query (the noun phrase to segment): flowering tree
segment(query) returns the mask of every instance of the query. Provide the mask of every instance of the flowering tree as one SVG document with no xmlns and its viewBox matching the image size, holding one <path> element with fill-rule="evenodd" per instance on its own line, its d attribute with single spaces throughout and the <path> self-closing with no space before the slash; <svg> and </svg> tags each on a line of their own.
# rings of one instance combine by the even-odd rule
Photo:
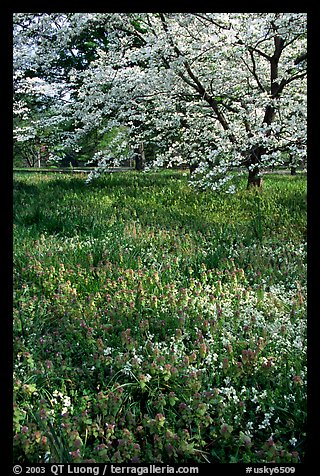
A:
<svg viewBox="0 0 320 476">
<path fill-rule="evenodd" d="M 289 158 L 293 166 L 306 158 L 306 13 L 123 13 L 69 14 L 16 14 L 15 44 L 25 46 L 17 50 L 15 57 L 16 76 L 22 75 L 24 82 L 31 72 L 55 90 L 60 89 L 59 98 L 51 109 L 50 120 L 58 124 L 72 121 L 73 127 L 69 132 L 59 129 L 61 141 L 76 148 L 82 136 L 95 128 L 103 134 L 110 129 L 121 126 L 115 140 L 120 156 L 128 147 L 140 157 L 149 150 L 148 166 L 166 166 L 188 163 L 196 185 L 232 192 L 235 188 L 235 171 L 247 169 L 248 185 L 261 185 L 261 171 L 266 167 L 277 166 Z M 106 148 L 100 155 L 100 170 L 110 156 Z"/>
</svg>

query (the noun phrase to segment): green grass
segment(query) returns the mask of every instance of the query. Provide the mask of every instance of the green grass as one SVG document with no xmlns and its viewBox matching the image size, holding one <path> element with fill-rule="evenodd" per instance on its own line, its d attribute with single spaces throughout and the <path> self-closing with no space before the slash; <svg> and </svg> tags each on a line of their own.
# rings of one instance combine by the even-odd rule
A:
<svg viewBox="0 0 320 476">
<path fill-rule="evenodd" d="M 159 173 L 116 173 L 103 176 L 89 185 L 85 184 L 85 175 L 35 174 L 14 174 L 14 424 L 15 428 L 14 453 L 16 462 L 81 462 L 86 461 L 122 463 L 139 462 L 186 463 L 217 462 L 268 462 L 289 463 L 303 461 L 305 454 L 306 390 L 306 179 L 302 176 L 266 175 L 263 192 L 241 190 L 233 195 L 193 191 L 183 173 L 166 171 Z"/>
</svg>

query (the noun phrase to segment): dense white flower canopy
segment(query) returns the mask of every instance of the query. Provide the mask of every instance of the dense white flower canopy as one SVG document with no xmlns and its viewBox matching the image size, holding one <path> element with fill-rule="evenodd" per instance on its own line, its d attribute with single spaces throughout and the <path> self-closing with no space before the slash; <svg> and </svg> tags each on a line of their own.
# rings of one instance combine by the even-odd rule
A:
<svg viewBox="0 0 320 476">
<path fill-rule="evenodd" d="M 29 109 L 25 97 L 34 96 L 51 97 L 49 114 L 37 115 L 37 133 L 52 123 L 59 140 L 76 148 L 80 138 L 94 128 L 103 131 L 119 126 L 127 132 L 117 139 L 120 150 L 134 150 L 138 144 L 148 144 L 154 152 L 147 166 L 171 165 L 187 163 L 196 170 L 197 184 L 201 187 L 223 188 L 228 191 L 234 190 L 231 171 L 243 167 L 255 178 L 264 167 L 280 165 L 287 156 L 295 165 L 306 158 L 306 13 L 105 13 L 33 14 L 17 13 L 14 18 L 14 55 L 15 113 L 27 119 Z M 16 131 L 17 140 L 23 140 L 23 134 L 32 128 L 32 118 Z M 73 129 L 67 132 L 56 125 L 72 121 Z M 109 156 L 107 149 L 99 157 Z"/>
</svg>

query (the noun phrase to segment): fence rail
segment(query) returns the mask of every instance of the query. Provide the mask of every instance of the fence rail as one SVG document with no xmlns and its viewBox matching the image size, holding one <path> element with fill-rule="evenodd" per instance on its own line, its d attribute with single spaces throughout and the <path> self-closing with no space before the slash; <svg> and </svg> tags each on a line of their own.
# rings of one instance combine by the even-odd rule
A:
<svg viewBox="0 0 320 476">
<path fill-rule="evenodd" d="M 70 167 L 66 168 L 36 168 L 32 167 L 30 168 L 13 168 L 13 172 L 16 173 L 64 173 L 68 174 L 77 173 L 89 173 L 95 169 L 95 167 L 91 167 L 79 168 L 75 167 L 71 168 Z M 104 170 L 104 172 L 108 173 L 119 172 L 124 172 L 134 170 L 134 167 L 111 167 Z"/>
<path fill-rule="evenodd" d="M 61 168 L 39 168 L 31 167 L 29 168 L 13 168 L 13 173 L 58 173 L 65 174 L 82 173 L 87 174 L 96 169 L 94 167 L 78 167 L 69 168 L 71 167 Z M 133 167 L 111 167 L 103 170 L 105 173 L 122 172 L 133 171 L 136 169 Z M 262 174 L 279 174 L 290 175 L 291 173 L 290 169 L 282 169 L 268 170 L 266 169 L 261 171 Z M 297 167 L 296 172 L 299 174 L 306 173 L 306 170 Z M 238 172 L 243 171 L 243 169 L 235 169 L 234 172 Z"/>
</svg>

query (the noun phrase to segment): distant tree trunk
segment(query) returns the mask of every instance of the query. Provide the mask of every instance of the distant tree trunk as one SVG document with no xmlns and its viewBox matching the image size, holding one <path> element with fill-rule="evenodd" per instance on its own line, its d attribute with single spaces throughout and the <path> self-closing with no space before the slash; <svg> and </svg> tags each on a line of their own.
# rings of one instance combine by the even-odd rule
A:
<svg viewBox="0 0 320 476">
<path fill-rule="evenodd" d="M 142 141 L 139 145 L 139 150 L 138 152 L 134 154 L 135 166 L 135 170 L 140 171 L 144 169 L 145 167 L 145 158 L 144 145 Z"/>
<path fill-rule="evenodd" d="M 190 175 L 192 175 L 197 168 L 199 164 L 195 163 L 190 163 L 189 166 Z"/>
<path fill-rule="evenodd" d="M 25 159 L 29 167 L 35 167 L 38 159 L 37 150 L 33 147 L 29 148 L 26 148 L 25 151 Z"/>
<path fill-rule="evenodd" d="M 289 159 L 290 171 L 291 175 L 296 175 L 296 166 L 294 164 L 294 159 L 291 153 L 290 156 L 290 161 Z"/>
<path fill-rule="evenodd" d="M 290 171 L 291 175 L 296 175 L 296 167 L 292 166 L 291 167 Z"/>
<path fill-rule="evenodd" d="M 25 157 L 27 163 L 30 168 L 33 167 L 34 167 L 34 159 L 32 158 L 30 159 L 27 154 Z"/>
</svg>

